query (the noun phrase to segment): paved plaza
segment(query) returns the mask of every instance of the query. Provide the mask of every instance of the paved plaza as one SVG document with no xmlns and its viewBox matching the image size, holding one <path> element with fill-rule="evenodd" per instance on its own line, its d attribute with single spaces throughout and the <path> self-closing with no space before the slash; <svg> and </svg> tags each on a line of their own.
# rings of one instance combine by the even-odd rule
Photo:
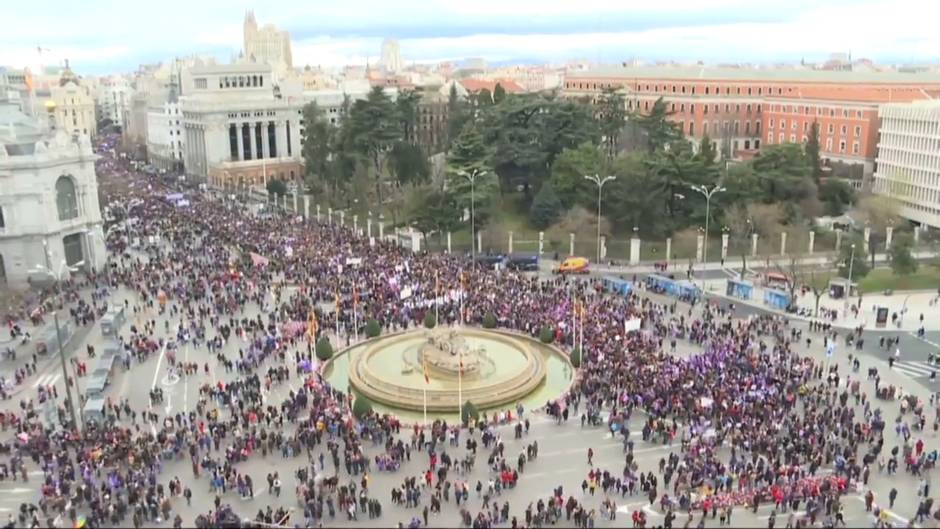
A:
<svg viewBox="0 0 940 529">
<path fill-rule="evenodd" d="M 449 430 L 423 446 L 410 423 L 397 429 L 384 419 L 353 420 L 341 396 L 297 366 L 313 349 L 303 337 L 293 340 L 266 326 L 273 313 L 279 323 L 319 287 L 286 269 L 253 275 L 230 291 L 222 284 L 238 272 L 225 265 L 241 245 L 261 232 L 246 215 L 232 231 L 209 232 L 209 225 L 171 226 L 184 217 L 158 207 L 144 224 L 173 234 L 147 250 L 111 245 L 114 268 L 104 303 L 126 307 L 128 321 L 120 333 L 128 345 L 104 395 L 118 409 L 105 432 L 125 432 L 140 445 L 126 460 L 107 460 L 112 438 L 101 431 L 96 442 L 55 441 L 55 462 L 16 438 L 18 434 L 40 435 L 23 412 L 27 401 L 38 403 L 41 389 L 53 388 L 57 404 L 64 402 L 65 382 L 57 357 L 38 357 L 35 370 L 10 389 L 1 409 L 20 418 L 18 427 L 5 422 L 2 440 L 14 449 L 0 460 L 29 479 L 0 480 L 0 519 L 10 516 L 17 526 L 73 526 L 79 517 L 99 526 L 191 527 L 199 518 L 230 509 L 240 518 L 278 520 L 277 512 L 288 513 L 287 526 L 461 527 L 469 516 L 473 527 L 534 527 L 554 522 L 536 515 L 550 502 L 560 502 L 559 527 L 625 527 L 642 513 L 646 526 L 709 527 L 728 525 L 723 501 L 731 505 L 731 527 L 840 524 L 850 527 L 895 526 L 936 527 L 932 516 L 915 523 L 923 485 L 933 497 L 931 454 L 938 448 L 931 355 L 940 339 L 935 333 L 920 337 L 906 329 L 864 332 L 861 348 L 845 343 L 846 330 L 822 330 L 801 318 L 788 323 L 754 310 L 721 311 L 727 300 L 693 306 L 639 290 L 632 304 L 649 319 L 633 342 L 654 349 L 619 370 L 640 373 L 647 361 L 681 369 L 709 361 L 722 332 L 737 328 L 754 340 L 747 351 L 713 357 L 752 375 L 674 389 L 674 397 L 703 390 L 727 407 L 727 415 L 696 398 L 702 408 L 655 412 L 665 402 L 628 404 L 591 385 L 615 359 L 587 350 L 576 391 L 557 400 L 568 419 L 552 416 L 546 408 L 530 409 L 506 424 Z M 795 509 L 767 495 L 756 503 L 736 500 L 729 491 L 714 491 L 715 510 L 703 515 L 710 478 L 690 488 L 687 467 L 729 468 L 734 460 L 742 470 L 714 471 L 734 478 L 733 491 L 774 490 L 754 483 L 763 479 L 745 460 L 765 468 L 771 459 L 788 462 L 769 472 L 785 489 L 787 468 L 803 477 L 791 479 L 815 498 L 811 505 L 798 496 Z M 805 376 L 800 387 L 779 385 L 796 399 L 783 424 L 760 426 L 761 439 L 748 437 L 756 419 L 734 414 L 772 396 L 757 389 L 777 383 L 764 365 L 798 371 L 796 357 L 773 351 L 782 338 L 790 343 L 791 353 L 808 359 L 801 369 L 832 367 L 833 377 Z M 66 353 L 71 367 L 94 364 L 88 346 L 101 353 L 108 342 L 98 324 L 81 325 Z M 239 302 L 230 309 L 168 288 L 184 278 L 225 300 L 229 291 Z M 870 461 L 861 459 L 877 442 L 841 442 L 869 427 L 879 415 L 885 423 L 882 448 Z M 578 291 L 597 310 L 610 300 L 587 281 L 559 284 L 556 299 Z M 329 309 L 319 312 L 319 332 L 340 349 L 354 340 L 344 319 L 337 337 Z M 32 362 L 32 344 L 17 345 L 17 358 L 4 360 L 4 377 Z M 321 485 L 336 476 L 336 489 L 324 484 L 316 499 L 299 500 L 297 491 L 312 480 Z M 301 392 L 316 403 L 315 428 L 301 420 L 309 408 L 294 409 Z M 381 470 L 377 459 L 391 457 L 399 440 L 407 447 L 395 470 Z M 115 162 L 104 163 L 105 178 L 139 178 Z M 902 410 L 902 393 L 923 405 L 924 430 L 910 409 Z M 510 488 L 499 487 L 500 467 L 518 472 L 518 481 Z M 606 381 L 630 398 L 650 395 L 644 389 L 620 388 L 621 378 Z M 586 326 L 587 343 L 610 331 L 600 322 Z M 370 462 L 365 472 L 347 464 L 348 455 L 360 453 Z M 675 436 L 644 435 L 644 426 L 674 427 Z M 399 300 L 374 298 L 369 308 L 379 314 Z M 224 491 L 214 483 L 207 460 L 226 476 Z M 892 399 L 875 398 L 876 386 L 898 388 Z M 416 501 L 393 503 L 393 496 L 406 488 Z M 41 510 L 16 521 L 23 505 L 43 506 Z M 801 447 L 802 438 L 826 443 L 826 450 Z M 897 446 L 900 459 L 894 472 L 885 463 Z M 344 491 L 354 497 L 352 511 L 339 506 Z M 411 326 L 421 321 L 389 318 L 390 326 Z M 458 505 L 454 491 L 465 484 L 469 497 Z M 823 489 L 841 480 L 846 489 L 827 495 Z M 163 311 L 155 300 L 162 287 L 169 298 Z M 448 325 L 460 314 L 453 306 L 442 317 Z M 333 298 L 333 286 L 318 294 L 320 304 Z M 75 389 L 82 395 L 88 377 L 78 376 Z M 274 350 L 264 347 L 267 335 L 278 335 Z M 913 453 L 912 460 L 919 475 L 913 474 L 903 455 Z M 147 446 L 165 448 L 147 460 Z M 677 502 L 687 494 L 693 512 Z M 381 505 L 381 515 L 370 519 L 375 502 Z M 70 497 L 82 482 L 84 498 Z M 837 419 L 825 413 L 838 408 L 845 407 Z M 132 344 L 158 344 L 147 352 Z M 829 421 L 844 423 L 845 429 L 830 428 Z M 596 424 L 581 419 L 596 412 Z M 281 486 L 268 486 L 273 473 Z M 250 495 L 243 476 L 252 480 Z M 163 399 L 150 399 L 158 389 Z"/>
</svg>

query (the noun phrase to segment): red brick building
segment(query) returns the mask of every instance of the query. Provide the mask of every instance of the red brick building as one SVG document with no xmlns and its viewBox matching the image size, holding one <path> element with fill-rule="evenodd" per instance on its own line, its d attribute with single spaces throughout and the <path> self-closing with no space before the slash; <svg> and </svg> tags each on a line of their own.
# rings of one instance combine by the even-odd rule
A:
<svg viewBox="0 0 940 529">
<path fill-rule="evenodd" d="M 878 104 L 889 102 L 906 102 L 927 98 L 940 88 L 940 73 L 857 72 L 784 69 L 754 69 L 663 66 L 601 69 L 567 74 L 564 84 L 564 94 L 573 97 L 589 96 L 595 98 L 607 87 L 618 89 L 626 96 L 627 110 L 647 111 L 661 96 L 673 113 L 671 119 L 679 124 L 687 137 L 699 139 L 706 133 L 716 141 L 716 146 L 725 156 L 746 157 L 755 153 L 765 143 L 802 142 L 813 121 L 819 121 L 821 154 L 825 160 L 863 165 L 865 177 L 872 173 L 876 151 L 878 128 Z"/>
</svg>

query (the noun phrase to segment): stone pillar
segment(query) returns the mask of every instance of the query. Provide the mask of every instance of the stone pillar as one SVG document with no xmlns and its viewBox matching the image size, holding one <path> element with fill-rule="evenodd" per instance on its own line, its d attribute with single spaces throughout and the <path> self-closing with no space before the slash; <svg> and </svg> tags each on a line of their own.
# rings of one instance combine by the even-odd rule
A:
<svg viewBox="0 0 940 529">
<path fill-rule="evenodd" d="M 370 215 L 368 218 L 367 216 L 367 235 L 370 239 L 372 236 L 372 219 Z"/>
<path fill-rule="evenodd" d="M 843 232 L 840 228 L 834 231 L 836 231 L 836 245 L 835 249 L 837 252 L 841 250 L 841 245 Z"/>
<path fill-rule="evenodd" d="M 569 255 L 572 256 L 574 255 L 575 235 L 574 233 L 570 233 L 569 236 Z"/>
<path fill-rule="evenodd" d="M 780 251 L 780 255 L 786 255 L 786 250 L 787 232 L 782 232 L 781 234 Z"/>
<path fill-rule="evenodd" d="M 261 158 L 261 153 L 256 153 L 256 132 L 255 123 L 250 123 L 248 129 L 249 127 L 249 135 L 250 143 L 248 152 L 251 153 L 251 158 L 254 160 Z"/>
<path fill-rule="evenodd" d="M 316 206 L 316 219 L 318 223 L 320 222 L 321 218 L 321 207 L 318 203 Z"/>
<path fill-rule="evenodd" d="M 238 161 L 243 161 L 246 159 L 245 156 L 243 137 L 244 124 L 239 122 L 236 126 L 236 130 L 237 148 L 239 159 Z"/>
<path fill-rule="evenodd" d="M 543 254 L 544 248 L 544 232 L 540 231 L 539 233 L 538 246 L 538 253 L 540 257 Z"/>
<path fill-rule="evenodd" d="M 915 246 L 919 243 L 921 227 L 919 226 L 915 226 L 913 232 L 913 239 Z"/>
<path fill-rule="evenodd" d="M 305 210 L 305 220 L 309 220 L 311 217 L 312 202 L 313 198 L 311 195 L 305 195 L 304 199 L 305 203 L 304 212 Z"/>
<path fill-rule="evenodd" d="M 356 214 L 354 215 L 353 216 L 353 224 L 354 232 L 357 233 L 358 233 L 358 215 Z"/>
<path fill-rule="evenodd" d="M 508 254 L 512 255 L 513 251 L 513 232 L 509 230 L 508 235 Z"/>
<path fill-rule="evenodd" d="M 450 231 L 448 231 L 447 234 L 447 252 L 448 254 L 452 253 L 452 235 Z"/>
<path fill-rule="evenodd" d="M 641 241 L 639 237 L 633 236 L 630 241 L 630 264 L 635 265 L 639 264 L 640 260 L 641 246 Z"/>
<path fill-rule="evenodd" d="M 666 239 L 666 244 L 665 253 L 666 251 L 665 261 L 667 264 L 671 263 L 672 256 L 671 255 L 672 245 L 672 241 L 671 237 L 670 237 Z"/>
<path fill-rule="evenodd" d="M 332 225 L 332 215 L 333 211 L 331 207 L 329 207 L 328 210 L 328 224 L 331 225 Z"/>
<path fill-rule="evenodd" d="M 268 132 L 268 123 L 262 121 L 261 125 L 261 129 L 262 139 L 261 137 L 262 145 L 262 150 L 260 154 L 260 157 L 265 159 L 270 158 L 269 146 L 268 137 L 267 130 Z"/>
<path fill-rule="evenodd" d="M 863 242 L 863 249 L 866 254 L 869 252 L 869 244 L 871 232 L 871 228 L 866 226 L 864 229 Z"/>
<path fill-rule="evenodd" d="M 606 238 L 606 236 L 602 236 L 600 240 L 600 246 L 601 258 L 602 260 L 606 259 L 607 255 Z"/>
<path fill-rule="evenodd" d="M 420 233 L 413 229 L 411 231 L 411 241 L 412 251 L 417 253 L 421 251 L 421 242 Z"/>
<path fill-rule="evenodd" d="M 483 253 L 482 252 L 482 231 L 477 231 L 477 254 Z"/>
<path fill-rule="evenodd" d="M 751 238 L 751 257 L 756 257 L 758 250 L 758 241 L 759 235 L 756 233 L 752 233 Z"/>
<path fill-rule="evenodd" d="M 345 223 L 345 210 L 340 210 L 339 215 L 340 213 L 340 226 L 343 227 L 344 227 Z"/>
<path fill-rule="evenodd" d="M 300 211 L 299 206 L 299 196 L 297 192 L 295 191 L 293 195 L 293 204 L 294 212 L 295 214 L 299 212 Z"/>
<path fill-rule="evenodd" d="M 704 239 L 704 235 L 698 234 L 696 241 L 696 262 L 703 262 Z"/>
<path fill-rule="evenodd" d="M 379 240 L 384 239 L 384 221 L 380 219 L 379 224 Z"/>
<path fill-rule="evenodd" d="M 893 238 L 893 227 L 889 226 L 886 229 L 886 236 L 885 249 L 887 250 L 891 245 Z"/>
<path fill-rule="evenodd" d="M 814 252 L 815 236 L 815 232 L 811 230 L 809 233 L 808 252 L 811 256 Z"/>
<path fill-rule="evenodd" d="M 721 254 L 721 259 L 723 260 L 727 259 L 728 250 L 729 242 L 729 233 L 722 233 Z"/>
</svg>

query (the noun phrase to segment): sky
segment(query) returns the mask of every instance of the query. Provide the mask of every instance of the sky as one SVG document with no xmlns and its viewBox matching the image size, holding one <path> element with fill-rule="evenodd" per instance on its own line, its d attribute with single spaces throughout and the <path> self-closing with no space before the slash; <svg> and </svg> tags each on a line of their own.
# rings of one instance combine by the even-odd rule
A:
<svg viewBox="0 0 940 529">
<path fill-rule="evenodd" d="M 41 2 L 17 2 L 16 9 L 2 8 L 4 29 L 0 34 L 0 64 L 15 67 L 61 64 L 66 58 L 77 73 L 94 75 L 132 71 L 139 65 L 195 54 L 210 55 L 224 62 L 236 57 L 242 46 L 242 24 L 246 10 L 253 8 L 259 24 L 272 23 L 291 32 L 294 64 L 329 67 L 378 61 L 383 38 L 398 38 L 405 63 L 483 58 L 491 63 L 556 63 L 572 60 L 613 63 L 634 59 L 647 60 L 772 63 L 825 60 L 832 52 L 852 53 L 853 58 L 866 57 L 882 63 L 940 62 L 939 2 L 935 0 L 639 0 L 594 0 L 586 3 L 569 0 L 341 0 L 163 0 L 150 2 L 103 0 L 48 0 Z"/>
</svg>

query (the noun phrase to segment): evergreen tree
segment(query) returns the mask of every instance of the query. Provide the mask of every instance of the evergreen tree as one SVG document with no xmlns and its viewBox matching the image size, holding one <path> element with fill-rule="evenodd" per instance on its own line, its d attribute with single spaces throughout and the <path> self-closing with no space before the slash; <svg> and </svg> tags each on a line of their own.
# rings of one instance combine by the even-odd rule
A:
<svg viewBox="0 0 940 529">
<path fill-rule="evenodd" d="M 703 163 L 709 165 L 713 164 L 715 162 L 717 153 L 712 140 L 706 132 L 702 138 L 699 145 L 699 149 L 697 155 L 699 160 Z"/>
<path fill-rule="evenodd" d="M 668 110 L 666 102 L 661 96 L 653 105 L 649 112 L 644 114 L 639 111 L 634 112 L 631 118 L 645 133 L 648 152 L 652 153 L 662 149 L 667 145 L 682 139 L 682 133 L 677 124 L 668 120 L 674 113 Z"/>
<path fill-rule="evenodd" d="M 506 92 L 500 83 L 496 83 L 493 93 L 493 99 L 494 103 L 498 104 L 504 100 L 506 96 Z"/>
<path fill-rule="evenodd" d="M 456 88 L 456 80 L 451 85 L 449 93 L 447 108 L 447 140 L 446 145 L 449 150 L 454 142 L 460 134 L 469 119 L 469 113 L 466 107 L 466 102 L 460 98 Z"/>
<path fill-rule="evenodd" d="M 556 194 L 551 181 L 546 181 L 535 196 L 530 209 L 530 218 L 533 225 L 540 229 L 544 229 L 551 225 L 560 217 L 564 210 L 564 206 Z"/>
<path fill-rule="evenodd" d="M 498 187 L 493 169 L 488 164 L 488 152 L 478 128 L 470 122 L 455 141 L 447 157 L 447 173 L 446 190 L 460 211 L 470 212 L 472 198 L 476 228 L 485 222 L 488 215 L 488 209 L 498 192 Z M 478 174 L 472 186 L 466 175 Z"/>
<path fill-rule="evenodd" d="M 918 264 L 912 255 L 913 241 L 912 237 L 907 234 L 901 234 L 893 240 L 889 249 L 890 263 L 892 269 L 896 276 L 910 275 L 916 272 L 918 268 Z"/>
<path fill-rule="evenodd" d="M 819 126 L 818 122 L 814 121 L 811 126 L 807 138 L 804 151 L 811 170 L 811 175 L 815 182 L 819 184 L 822 172 L 820 156 L 819 133 Z"/>
<path fill-rule="evenodd" d="M 605 88 L 598 102 L 596 116 L 604 143 L 607 160 L 611 161 L 616 156 L 621 135 L 627 115 L 624 96 L 614 88 Z"/>
</svg>

